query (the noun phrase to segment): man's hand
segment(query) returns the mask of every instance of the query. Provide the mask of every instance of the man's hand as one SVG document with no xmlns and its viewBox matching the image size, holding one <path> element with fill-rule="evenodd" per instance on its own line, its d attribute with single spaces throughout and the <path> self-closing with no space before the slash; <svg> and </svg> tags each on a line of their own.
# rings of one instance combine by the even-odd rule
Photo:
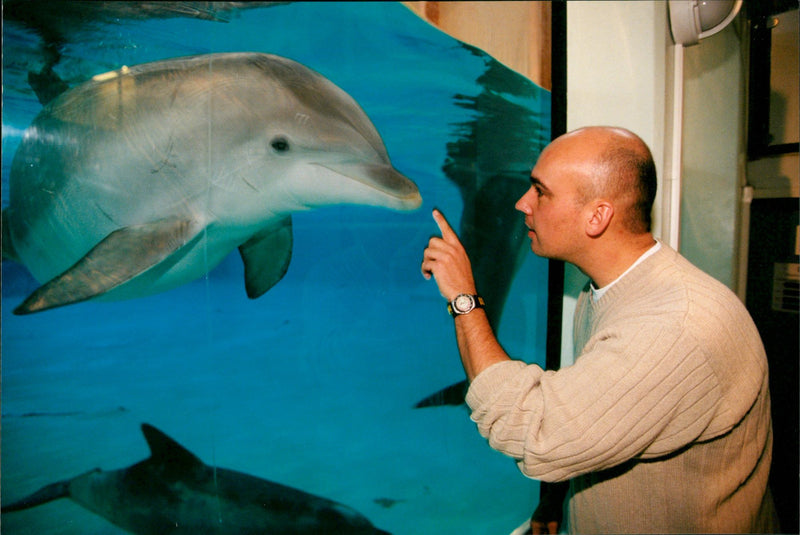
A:
<svg viewBox="0 0 800 535">
<path fill-rule="evenodd" d="M 424 251 L 421 269 L 423 276 L 427 279 L 434 278 L 443 297 L 450 301 L 460 293 L 477 294 L 470 262 L 465 250 L 454 230 L 450 226 L 442 213 L 434 208 L 433 217 L 441 232 L 441 237 L 432 237 Z"/>
<path fill-rule="evenodd" d="M 532 535 L 551 534 L 558 534 L 559 523 L 556 521 L 551 521 L 547 523 L 531 520 L 531 531 Z"/>
<path fill-rule="evenodd" d="M 557 534 L 561 526 L 563 518 L 563 505 L 569 486 L 568 482 L 549 483 L 545 482 L 541 482 L 540 487 L 540 501 L 530 520 L 531 529 L 532 535 L 541 534 Z"/>
<path fill-rule="evenodd" d="M 465 250 L 459 239 L 439 210 L 433 210 L 433 216 L 441 232 L 442 238 L 432 236 L 423 254 L 422 273 L 426 279 L 434 278 L 443 297 L 450 302 L 459 294 L 464 293 L 473 295 L 477 293 L 469 259 Z M 456 323 L 456 338 L 467 379 L 471 381 L 482 371 L 491 365 L 509 358 L 497 341 L 493 333 L 484 310 L 479 308 L 470 313 L 457 316 Z"/>
</svg>

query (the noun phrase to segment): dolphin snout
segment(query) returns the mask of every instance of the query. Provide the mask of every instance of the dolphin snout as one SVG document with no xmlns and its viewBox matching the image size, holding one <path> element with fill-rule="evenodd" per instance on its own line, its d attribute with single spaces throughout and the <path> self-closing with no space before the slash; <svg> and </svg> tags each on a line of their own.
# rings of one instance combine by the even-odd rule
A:
<svg viewBox="0 0 800 535">
<path fill-rule="evenodd" d="M 419 208 L 422 203 L 422 198 L 417 185 L 404 175 L 399 172 L 391 165 L 371 164 L 361 166 L 365 169 L 367 176 L 371 178 L 377 188 L 396 198 L 402 205 L 397 209 L 408 210 L 413 210 Z"/>
<path fill-rule="evenodd" d="M 389 164 L 374 164 L 358 163 L 356 164 L 327 164 L 323 166 L 335 172 L 350 178 L 384 194 L 388 199 L 384 197 L 382 205 L 396 210 L 407 211 L 415 210 L 422 205 L 422 197 L 416 184 Z"/>
</svg>

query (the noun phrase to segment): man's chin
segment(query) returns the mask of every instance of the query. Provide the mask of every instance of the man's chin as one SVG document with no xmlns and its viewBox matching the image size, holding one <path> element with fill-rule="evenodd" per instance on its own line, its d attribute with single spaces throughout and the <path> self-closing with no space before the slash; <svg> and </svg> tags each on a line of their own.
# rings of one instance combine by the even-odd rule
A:
<svg viewBox="0 0 800 535">
<path fill-rule="evenodd" d="M 553 254 L 548 252 L 541 244 L 533 240 L 532 239 L 530 248 L 533 253 L 537 256 L 548 259 L 555 260 L 564 260 L 553 255 Z"/>
<path fill-rule="evenodd" d="M 533 253 L 534 254 L 541 257 L 545 258 L 549 258 L 545 251 L 541 246 L 541 245 L 532 240 L 531 243 L 530 248 Z"/>
</svg>

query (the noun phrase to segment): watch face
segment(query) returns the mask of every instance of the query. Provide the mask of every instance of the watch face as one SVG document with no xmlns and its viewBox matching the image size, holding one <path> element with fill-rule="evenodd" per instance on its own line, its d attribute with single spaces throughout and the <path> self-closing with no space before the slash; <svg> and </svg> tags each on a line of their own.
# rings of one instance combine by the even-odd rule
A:
<svg viewBox="0 0 800 535">
<path fill-rule="evenodd" d="M 474 301 L 471 295 L 462 294 L 457 296 L 453 303 L 453 307 L 457 312 L 462 313 L 466 313 L 470 311 L 474 308 Z"/>
</svg>

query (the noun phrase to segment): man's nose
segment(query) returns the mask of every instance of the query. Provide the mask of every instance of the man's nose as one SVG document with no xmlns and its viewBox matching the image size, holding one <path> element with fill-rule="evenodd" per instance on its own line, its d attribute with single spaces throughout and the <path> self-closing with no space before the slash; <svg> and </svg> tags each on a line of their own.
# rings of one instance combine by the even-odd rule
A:
<svg viewBox="0 0 800 535">
<path fill-rule="evenodd" d="M 527 215 L 532 213 L 530 206 L 526 198 L 528 194 L 527 191 L 523 196 L 519 198 L 515 204 L 515 209 Z"/>
</svg>

